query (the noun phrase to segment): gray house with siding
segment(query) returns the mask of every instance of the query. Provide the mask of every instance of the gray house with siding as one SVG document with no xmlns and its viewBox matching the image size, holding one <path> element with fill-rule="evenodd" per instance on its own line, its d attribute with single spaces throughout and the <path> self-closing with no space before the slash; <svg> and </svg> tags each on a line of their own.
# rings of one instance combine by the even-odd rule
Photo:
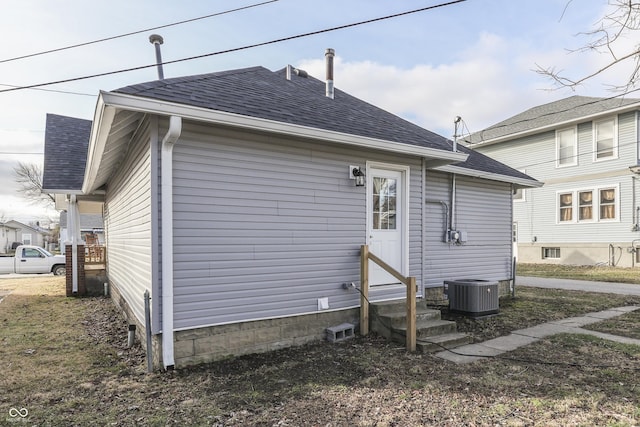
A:
<svg viewBox="0 0 640 427">
<path fill-rule="evenodd" d="M 442 295 L 443 281 L 463 277 L 507 281 L 511 278 L 512 191 L 540 184 L 529 176 L 464 147 L 454 150 L 451 141 L 290 68 L 274 72 L 261 67 L 244 69 L 153 81 L 100 93 L 90 133 L 81 193 L 75 199 L 103 197 L 110 294 L 140 331 L 145 331 L 144 292 L 151 294 L 151 324 L 156 362 L 165 368 L 209 361 L 229 355 L 271 350 L 322 338 L 326 327 L 358 321 L 359 293 L 341 285 L 352 282 L 359 286 L 359 251 L 363 243 L 404 275 L 416 276 L 420 296 Z M 405 287 L 381 270 L 371 269 L 369 299 L 379 301 L 405 298 Z M 59 126 L 50 132 L 65 132 Z"/>
<path fill-rule="evenodd" d="M 517 255 L 520 262 L 585 265 L 604 264 L 626 267 L 640 266 L 640 197 L 638 182 L 640 147 L 640 99 L 573 96 L 568 98 L 529 109 L 473 135 L 468 139 L 469 147 L 492 157 L 544 182 L 544 187 L 519 190 L 514 197 L 514 234 L 517 240 Z"/>
</svg>

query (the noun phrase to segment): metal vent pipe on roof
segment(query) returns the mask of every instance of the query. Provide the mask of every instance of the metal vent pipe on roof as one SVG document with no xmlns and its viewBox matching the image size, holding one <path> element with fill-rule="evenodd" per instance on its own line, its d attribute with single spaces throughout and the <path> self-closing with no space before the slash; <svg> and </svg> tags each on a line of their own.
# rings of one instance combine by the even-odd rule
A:
<svg viewBox="0 0 640 427">
<path fill-rule="evenodd" d="M 331 48 L 327 48 L 325 52 L 326 66 L 326 96 L 334 100 L 334 86 L 333 69 L 333 65 L 335 53 L 335 50 Z"/>
<path fill-rule="evenodd" d="M 150 43 L 152 43 L 155 47 L 156 59 L 158 75 L 159 80 L 163 80 L 164 78 L 160 45 L 164 44 L 163 43 L 163 37 L 157 34 L 152 34 L 149 38 Z"/>
</svg>

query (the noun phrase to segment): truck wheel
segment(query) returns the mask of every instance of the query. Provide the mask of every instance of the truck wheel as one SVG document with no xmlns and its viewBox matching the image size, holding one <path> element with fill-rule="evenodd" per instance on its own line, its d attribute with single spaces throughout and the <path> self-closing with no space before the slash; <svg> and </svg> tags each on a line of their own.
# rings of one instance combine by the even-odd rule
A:
<svg viewBox="0 0 640 427">
<path fill-rule="evenodd" d="M 52 271 L 55 276 L 62 276 L 66 274 L 66 267 L 63 265 L 59 265 L 55 267 L 54 267 L 53 271 Z"/>
</svg>

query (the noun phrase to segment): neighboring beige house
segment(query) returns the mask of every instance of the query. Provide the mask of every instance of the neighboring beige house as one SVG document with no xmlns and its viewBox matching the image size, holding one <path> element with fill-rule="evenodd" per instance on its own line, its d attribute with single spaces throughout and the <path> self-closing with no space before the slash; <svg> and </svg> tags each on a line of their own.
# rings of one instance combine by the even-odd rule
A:
<svg viewBox="0 0 640 427">
<path fill-rule="evenodd" d="M 640 266 L 640 187 L 638 182 L 640 170 L 640 99 L 572 96 L 555 102 L 534 107 L 468 137 L 469 147 L 544 182 L 544 187 L 521 189 L 514 194 L 513 215 L 513 234 L 519 262 L 583 265 L 606 264 L 624 267 Z"/>
<path fill-rule="evenodd" d="M 27 244 L 39 246 L 44 248 L 46 243 L 46 238 L 50 232 L 38 226 L 29 226 L 14 220 L 3 223 L 0 223 L 0 253 L 9 253 L 14 245 L 15 244 Z"/>
<path fill-rule="evenodd" d="M 6 254 L 11 251 L 11 247 L 14 242 L 18 241 L 17 235 L 19 230 L 17 227 L 10 225 L 6 223 L 0 223 L 0 254 Z"/>
</svg>

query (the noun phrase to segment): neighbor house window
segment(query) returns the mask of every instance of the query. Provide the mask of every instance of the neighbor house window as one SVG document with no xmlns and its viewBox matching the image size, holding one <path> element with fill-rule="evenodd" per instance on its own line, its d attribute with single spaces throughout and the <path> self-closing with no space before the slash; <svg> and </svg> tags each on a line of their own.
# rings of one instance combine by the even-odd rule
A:
<svg viewBox="0 0 640 427">
<path fill-rule="evenodd" d="M 610 119 L 594 123 L 594 159 L 595 161 L 613 158 L 617 158 L 617 139 L 615 134 L 616 132 L 616 123 L 615 118 Z"/>
<path fill-rule="evenodd" d="M 556 143 L 557 151 L 556 155 L 557 159 L 557 166 L 559 167 L 577 165 L 577 145 L 576 128 L 568 128 L 566 129 L 556 131 Z"/>
<path fill-rule="evenodd" d="M 28 233 L 22 235 L 22 243 L 25 245 L 30 245 L 31 243 L 32 235 Z"/>
<path fill-rule="evenodd" d="M 559 259 L 560 257 L 560 248 L 558 247 L 543 247 L 542 250 L 542 258 L 545 259 Z"/>
<path fill-rule="evenodd" d="M 564 193 L 559 195 L 559 222 L 568 222 L 573 221 L 573 193 Z"/>
<path fill-rule="evenodd" d="M 578 200 L 579 204 L 579 221 L 586 221 L 593 220 L 593 191 L 580 191 Z"/>
<path fill-rule="evenodd" d="M 557 193 L 557 207 L 558 223 L 574 223 L 587 222 L 610 221 L 618 220 L 619 214 L 619 190 L 617 186 L 609 187 L 581 190 L 569 191 Z"/>
<path fill-rule="evenodd" d="M 600 220 L 609 220 L 616 219 L 616 189 L 612 188 L 607 189 L 603 189 L 599 190 L 600 198 Z"/>
</svg>

